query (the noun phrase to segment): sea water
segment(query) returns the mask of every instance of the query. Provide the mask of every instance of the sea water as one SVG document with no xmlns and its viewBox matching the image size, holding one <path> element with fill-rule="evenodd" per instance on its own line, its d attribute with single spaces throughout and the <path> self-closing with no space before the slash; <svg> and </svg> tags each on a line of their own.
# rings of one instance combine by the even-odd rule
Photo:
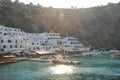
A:
<svg viewBox="0 0 120 80">
<path fill-rule="evenodd" d="M 120 80 L 120 59 L 118 58 L 111 59 L 111 57 L 109 56 L 100 56 L 102 57 L 97 57 L 79 58 L 69 58 L 67 59 L 73 60 L 77 60 L 82 62 L 82 64 L 80 65 L 54 65 L 50 62 L 35 62 L 25 61 L 17 62 L 10 64 L 0 65 L 0 80 Z"/>
</svg>

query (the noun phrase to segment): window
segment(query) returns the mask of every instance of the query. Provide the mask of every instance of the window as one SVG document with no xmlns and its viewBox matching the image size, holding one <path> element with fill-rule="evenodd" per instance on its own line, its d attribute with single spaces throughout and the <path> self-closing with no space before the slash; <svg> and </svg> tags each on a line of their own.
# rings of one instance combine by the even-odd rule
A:
<svg viewBox="0 0 120 80">
<path fill-rule="evenodd" d="M 3 45 L 3 48 L 6 48 L 6 45 Z"/>
<path fill-rule="evenodd" d="M 59 40 L 58 42 L 57 40 L 57 44 L 60 44 Z"/>
<path fill-rule="evenodd" d="M 12 48 L 12 45 L 10 45 L 10 48 Z"/>
<path fill-rule="evenodd" d="M 15 48 L 17 48 L 17 45 L 15 45 Z"/>
<path fill-rule="evenodd" d="M 43 48 L 44 50 L 44 47 Z"/>
<path fill-rule="evenodd" d="M 4 33 L 4 35 L 7 35 L 7 33 Z"/>
<path fill-rule="evenodd" d="M 34 43 L 31 44 L 34 45 Z"/>
<path fill-rule="evenodd" d="M 17 43 L 17 39 L 15 42 Z"/>
<path fill-rule="evenodd" d="M 20 48 L 22 48 L 22 45 L 20 45 Z"/>
<path fill-rule="evenodd" d="M 1 44 L 2 43 L 5 41 L 1 40 Z"/>
<path fill-rule="evenodd" d="M 8 39 L 8 43 L 11 43 L 13 41 L 9 40 Z"/>
<path fill-rule="evenodd" d="M 39 45 L 39 43 L 36 44 Z"/>
<path fill-rule="evenodd" d="M 36 48 L 39 50 L 39 47 Z"/>
<path fill-rule="evenodd" d="M 45 45 L 43 42 L 41 45 Z"/>
</svg>

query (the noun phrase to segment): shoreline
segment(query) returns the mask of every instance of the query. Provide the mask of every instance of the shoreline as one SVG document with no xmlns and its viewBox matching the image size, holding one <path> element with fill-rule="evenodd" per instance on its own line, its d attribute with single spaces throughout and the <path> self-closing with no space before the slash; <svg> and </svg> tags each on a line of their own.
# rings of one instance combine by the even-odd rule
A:
<svg viewBox="0 0 120 80">
<path fill-rule="evenodd" d="M 19 55 L 19 56 L 14 54 L 13 56 L 15 56 L 16 60 L 15 62 L 24 61 L 40 62 L 51 62 L 56 59 L 57 59 L 58 54 L 59 55 L 64 59 L 71 57 L 69 58 L 73 57 L 74 58 L 89 58 L 93 57 L 106 56 L 111 56 L 111 54 L 103 54 L 99 52 L 82 52 L 80 53 L 71 53 L 67 54 L 61 53 L 55 53 L 51 54 L 53 53 L 49 54 L 29 54 Z M 59 58 L 58 59 L 59 61 Z"/>
</svg>

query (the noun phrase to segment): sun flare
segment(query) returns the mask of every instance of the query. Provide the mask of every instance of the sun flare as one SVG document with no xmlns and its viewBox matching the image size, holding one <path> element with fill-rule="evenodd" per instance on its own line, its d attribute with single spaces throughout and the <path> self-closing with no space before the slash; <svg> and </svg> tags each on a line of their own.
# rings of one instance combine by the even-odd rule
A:
<svg viewBox="0 0 120 80">
<path fill-rule="evenodd" d="M 56 65 L 56 66 L 50 68 L 50 70 L 51 70 L 53 74 L 69 74 L 73 73 L 73 66 L 60 65 Z"/>
</svg>

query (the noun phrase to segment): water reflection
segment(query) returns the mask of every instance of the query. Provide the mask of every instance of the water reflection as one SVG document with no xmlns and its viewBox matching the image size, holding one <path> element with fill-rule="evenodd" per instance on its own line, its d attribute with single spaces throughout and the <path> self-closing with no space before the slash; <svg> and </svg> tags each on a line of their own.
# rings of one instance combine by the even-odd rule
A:
<svg viewBox="0 0 120 80">
<path fill-rule="evenodd" d="M 61 65 L 57 65 L 55 66 L 50 68 L 50 69 L 53 74 L 72 74 L 73 72 L 74 67 L 73 66 Z"/>
</svg>

